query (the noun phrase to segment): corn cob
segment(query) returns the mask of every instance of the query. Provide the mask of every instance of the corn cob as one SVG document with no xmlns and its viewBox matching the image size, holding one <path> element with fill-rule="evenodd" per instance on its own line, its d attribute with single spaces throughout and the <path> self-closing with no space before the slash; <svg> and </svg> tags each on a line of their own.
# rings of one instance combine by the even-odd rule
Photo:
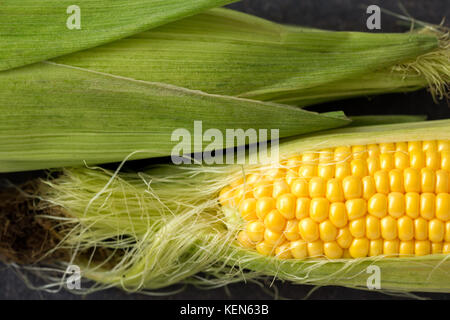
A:
<svg viewBox="0 0 450 320">
<path fill-rule="evenodd" d="M 244 247 L 255 248 L 260 253 L 266 255 L 274 254 L 283 259 L 322 256 L 332 259 L 347 257 L 357 258 L 382 255 L 396 256 L 450 253 L 450 199 L 449 190 L 450 168 L 450 140 L 436 141 L 432 140 L 374 144 L 354 146 L 344 146 L 296 155 L 289 158 L 277 168 L 253 173 L 221 190 L 220 201 L 222 206 L 237 207 L 246 223 L 245 230 L 239 234 L 239 241 Z"/>
<path fill-rule="evenodd" d="M 64 241 L 55 249 L 68 250 L 73 256 L 72 260 L 81 266 L 85 277 L 98 283 L 90 291 L 112 286 L 119 286 L 131 291 L 152 290 L 180 282 L 212 287 L 256 277 L 269 276 L 298 283 L 364 288 L 367 279 L 366 268 L 374 264 L 382 269 L 381 288 L 386 291 L 450 291 L 448 248 L 448 230 L 449 214 L 448 199 L 450 120 L 338 129 L 289 140 L 280 145 L 281 161 L 270 165 L 219 166 L 203 167 L 156 166 L 139 173 L 115 173 L 98 169 L 65 169 L 62 175 L 39 184 L 37 196 L 41 201 L 35 208 L 45 213 L 44 217 L 62 224 Z M 94 259 L 100 247 L 109 253 L 106 259 Z M 256 184 L 258 174 L 263 179 Z"/>
</svg>

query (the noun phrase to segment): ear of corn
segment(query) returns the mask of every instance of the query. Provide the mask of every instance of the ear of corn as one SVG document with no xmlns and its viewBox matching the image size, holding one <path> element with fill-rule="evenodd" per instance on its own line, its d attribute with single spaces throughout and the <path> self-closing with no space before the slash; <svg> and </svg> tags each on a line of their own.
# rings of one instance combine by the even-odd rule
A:
<svg viewBox="0 0 450 320">
<path fill-rule="evenodd" d="M 104 74 L 62 65 L 40 63 L 29 67 L 6 71 L 0 74 L 0 172 L 32 170 L 72 165 L 95 164 L 121 161 L 131 155 L 130 159 L 170 156 L 174 146 L 180 144 L 180 140 L 173 141 L 172 134 L 177 128 L 183 128 L 191 132 L 191 137 L 182 141 L 184 146 L 193 152 L 200 152 L 212 142 L 202 139 L 199 146 L 194 145 L 208 128 L 218 129 L 226 138 L 226 128 L 264 130 L 279 129 L 280 138 L 346 125 L 350 122 L 342 113 L 319 114 L 288 106 L 225 96 L 214 95 L 158 83 L 139 81 L 110 74 Z M 193 125 L 196 120 L 202 120 L 202 132 L 196 132 Z M 219 148 L 235 146 L 240 142 L 227 140 Z"/>
<path fill-rule="evenodd" d="M 0 70 L 5 70 L 90 48 L 132 35 L 139 32 L 215 7 L 224 5 L 233 2 L 224 0 L 196 0 L 192 1 L 174 0 L 159 1 L 155 0 L 118 0 L 114 1 L 102 0 L 93 1 L 85 0 L 78 0 L 75 4 L 79 7 L 81 24 L 80 29 L 69 29 L 66 22 L 74 12 L 68 10 L 74 3 L 69 1 L 51 0 L 40 1 L 38 5 L 35 0 L 4 0 L 1 6 L 2 23 L 0 27 L 1 42 L 0 53 Z"/>
<path fill-rule="evenodd" d="M 368 265 L 375 265 L 381 268 L 381 289 L 387 292 L 450 291 L 448 226 L 450 214 L 448 201 L 450 120 L 338 129 L 291 140 L 280 146 L 281 162 L 268 166 L 183 167 L 159 166 L 140 173 L 114 173 L 100 170 L 80 169 L 67 169 L 62 176 L 41 186 L 40 197 L 45 200 L 41 205 L 51 215 L 52 210 L 62 208 L 66 215 L 63 221 L 74 223 L 61 246 L 74 249 L 74 259 L 82 265 L 85 276 L 98 282 L 96 289 L 106 286 L 121 286 L 129 290 L 155 289 L 181 281 L 211 287 L 262 276 L 273 276 L 281 280 L 318 285 L 340 285 L 359 288 L 366 287 Z M 289 193 L 298 200 L 296 193 L 299 189 L 292 186 L 296 180 L 308 182 L 308 196 L 310 202 L 321 199 L 344 205 L 332 212 L 303 210 L 304 219 L 319 219 L 332 222 L 318 230 L 318 238 L 325 237 L 324 243 L 334 243 L 339 228 L 351 228 L 348 254 L 340 247 L 303 238 L 313 234 L 295 231 L 297 213 L 288 204 Z M 315 171 L 301 166 L 319 166 L 321 160 L 334 168 L 334 175 L 325 185 L 340 187 L 341 192 L 319 188 L 319 180 L 306 176 L 293 179 L 289 185 L 286 172 L 280 175 L 280 171 L 293 168 L 291 158 L 300 155 L 307 163 L 299 163 L 298 174 Z M 263 175 L 272 192 L 265 199 L 273 199 L 272 204 L 283 215 L 267 219 L 268 215 L 259 217 L 268 206 L 250 205 L 251 197 L 265 195 L 253 187 L 257 174 Z M 121 252 L 114 267 L 83 259 L 82 251 L 108 247 L 111 251 L 111 259 Z M 282 250 L 285 242 L 276 244 L 277 232 L 297 245 Z M 337 166 L 350 166 L 346 177 L 336 177 Z M 372 247 L 365 242 L 380 240 L 375 254 L 369 258 Z M 407 219 L 425 221 L 426 227 L 413 223 L 413 233 Z M 383 218 L 395 220 L 396 234 L 391 233 L 394 224 L 380 222 Z M 366 189 L 364 182 L 377 175 L 381 176 L 372 180 L 373 188 Z M 417 206 L 405 200 L 409 197 L 420 200 Z M 368 165 L 377 159 L 380 167 L 372 174 L 375 166 Z M 406 179 L 410 171 L 415 172 L 418 179 Z M 280 226 L 276 224 L 283 219 L 295 222 Z M 365 210 L 358 210 L 358 200 L 367 205 Z M 328 159 L 324 149 L 332 149 L 332 160 Z M 385 207 L 375 200 L 386 197 Z M 378 230 L 373 222 L 375 218 L 380 220 Z M 313 207 L 319 209 L 323 206 L 320 200 Z M 258 245 L 274 239 L 272 245 Z M 311 197 L 311 192 L 316 193 L 325 197 Z M 342 250 L 341 254 L 334 255 L 336 247 Z M 365 171 L 357 165 L 366 162 Z M 263 231 L 270 226 L 270 235 Z M 308 248 L 314 257 L 307 257 Z M 356 223 L 362 218 L 366 219 L 362 224 Z M 398 181 L 400 171 L 404 179 Z M 403 206 L 398 200 L 403 197 Z"/>
<path fill-rule="evenodd" d="M 384 93 L 416 90 L 431 85 L 438 96 L 445 94 L 445 84 L 449 81 L 450 71 L 447 66 L 449 57 L 448 40 L 440 31 L 414 32 L 399 34 L 377 34 L 350 32 L 314 31 L 303 28 L 287 27 L 231 10 L 216 9 L 172 23 L 97 48 L 58 58 L 56 62 L 147 81 L 162 82 L 215 94 L 231 95 L 260 100 L 303 106 L 344 98 Z M 132 62 L 137 67 L 129 67 Z"/>
</svg>

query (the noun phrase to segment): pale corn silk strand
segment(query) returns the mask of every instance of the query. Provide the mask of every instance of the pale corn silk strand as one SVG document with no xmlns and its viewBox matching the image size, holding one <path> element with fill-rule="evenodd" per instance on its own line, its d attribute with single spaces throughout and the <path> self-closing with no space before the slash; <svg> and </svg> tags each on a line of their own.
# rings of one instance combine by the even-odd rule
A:
<svg viewBox="0 0 450 320">
<path fill-rule="evenodd" d="M 367 267 L 373 264 L 381 267 L 382 274 L 388 281 L 382 285 L 382 292 L 401 292 L 409 295 L 411 291 L 449 291 L 449 265 L 448 256 L 432 255 L 424 257 L 392 258 L 381 256 L 369 258 L 329 260 L 325 258 L 301 260 L 262 256 L 254 251 L 240 247 L 236 242 L 237 235 L 245 226 L 235 210 L 222 210 L 217 200 L 220 191 L 238 178 L 278 165 L 273 164 L 262 167 L 257 165 L 199 166 L 160 166 L 138 173 L 112 172 L 99 168 L 66 169 L 60 178 L 46 181 L 41 190 L 41 209 L 62 208 L 66 214 L 65 218 L 45 217 L 57 221 L 68 230 L 64 239 L 56 249 L 61 248 L 73 251 L 73 262 L 81 266 L 84 277 L 93 281 L 78 293 L 85 293 L 112 287 L 120 287 L 131 292 L 162 293 L 155 290 L 180 283 L 213 288 L 240 281 L 256 281 L 266 276 L 295 283 L 317 285 L 341 285 L 355 288 L 366 289 Z M 283 157 L 335 146 L 414 140 L 450 139 L 450 120 L 344 129 L 310 136 L 283 143 L 279 148 Z M 47 277 L 50 283 L 42 288 L 50 290 L 64 286 L 63 276 L 67 264 L 63 264 L 58 273 L 51 272 L 55 269 L 38 269 L 42 276 Z M 95 259 L 94 253 L 98 248 L 108 249 L 108 257 L 104 260 Z"/>
</svg>

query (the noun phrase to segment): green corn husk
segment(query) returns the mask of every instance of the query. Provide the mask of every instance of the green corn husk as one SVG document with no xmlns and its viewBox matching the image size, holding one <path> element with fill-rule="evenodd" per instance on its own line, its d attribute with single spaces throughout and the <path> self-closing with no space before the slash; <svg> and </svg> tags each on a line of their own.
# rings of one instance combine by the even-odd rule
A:
<svg viewBox="0 0 450 320">
<path fill-rule="evenodd" d="M 90 48 L 132 35 L 200 12 L 205 10 L 235 2 L 232 0 L 162 0 L 98 0 L 94 1 L 86 0 L 71 1 L 65 0 L 44 0 L 40 1 L 30 0 L 5 0 L 1 2 L 0 15 L 1 19 L 0 30 L 0 70 L 6 70 Z M 67 27 L 67 20 L 70 19 L 71 13 L 67 13 L 68 8 L 75 4 L 80 8 L 81 28 L 72 30 Z"/>
<path fill-rule="evenodd" d="M 329 32 L 282 26 L 254 17 L 224 9 L 217 9 L 192 17 L 103 46 L 38 64 L 0 72 L 0 172 L 22 171 L 83 164 L 98 164 L 121 161 L 133 154 L 132 159 L 169 156 L 175 144 L 170 138 L 173 131 L 179 127 L 192 131 L 194 120 L 204 121 L 204 130 L 215 127 L 223 132 L 228 128 L 279 129 L 281 138 L 347 125 L 349 121 L 340 115 L 319 115 L 305 112 L 286 106 L 255 102 L 247 99 L 282 100 L 294 103 L 299 99 L 309 104 L 352 96 L 415 89 L 426 84 L 428 77 L 415 74 L 427 66 L 427 74 L 436 79 L 435 90 L 441 89 L 449 70 L 442 62 L 448 55 L 448 49 L 441 46 L 446 42 L 435 35 L 409 34 L 374 34 Z M 408 59 L 415 58 L 426 62 L 407 64 Z M 241 96 L 236 98 L 229 96 L 217 97 L 216 93 Z M 193 92 L 188 89 L 201 89 L 207 93 Z M 171 89 L 171 84 L 185 86 Z M 404 70 L 396 73 L 391 68 Z"/>
<path fill-rule="evenodd" d="M 100 47 L 55 59 L 56 62 L 147 81 L 162 82 L 215 94 L 229 95 L 301 106 L 305 106 L 339 99 L 376 94 L 411 91 L 430 86 L 435 97 L 445 96 L 450 78 L 450 54 L 448 36 L 445 32 L 430 27 L 417 31 L 400 34 L 378 34 L 351 32 L 318 31 L 300 27 L 284 26 L 242 13 L 224 9 L 213 9 L 195 16 L 180 20 Z"/>
<path fill-rule="evenodd" d="M 154 167 L 139 173 L 115 173 L 98 168 L 65 169 L 60 177 L 42 182 L 36 197 L 42 201 L 36 208 L 46 213 L 42 218 L 52 219 L 68 228 L 58 249 L 68 250 L 73 254 L 70 263 L 78 264 L 86 278 L 96 282 L 87 292 L 109 287 L 120 287 L 128 291 L 154 290 L 182 282 L 210 288 L 266 276 L 299 284 L 321 285 L 336 285 L 365 289 L 368 276 L 366 269 L 370 264 L 381 268 L 381 292 L 450 292 L 450 255 L 432 255 L 421 257 L 408 257 L 390 258 L 381 256 L 368 258 L 329 260 L 325 259 L 287 260 L 264 256 L 235 244 L 236 234 L 243 226 L 238 214 L 231 209 L 222 209 L 217 200 L 218 192 L 235 179 L 250 172 L 258 166 L 238 165 L 205 167 L 201 166 L 183 167 L 168 165 Z M 346 145 L 362 145 L 374 143 L 421 140 L 450 139 L 450 120 L 433 121 L 337 129 L 290 140 L 280 145 L 281 159 L 303 152 Z M 96 262 L 94 258 L 96 250 L 109 249 L 108 257 Z"/>
<path fill-rule="evenodd" d="M 192 139 L 182 141 L 191 152 L 203 151 L 211 142 L 203 139 L 198 147 L 193 143 L 209 129 L 217 129 L 226 137 L 226 129 L 264 129 L 268 131 L 266 139 L 270 138 L 270 130 L 279 129 L 280 138 L 347 125 L 350 121 L 341 113 L 320 114 L 289 106 L 232 97 L 214 95 L 158 83 L 146 82 L 54 64 L 40 63 L 29 67 L 6 71 L 0 74 L 0 172 L 24 171 L 66 166 L 88 165 L 122 161 L 126 159 L 137 159 L 170 156 L 174 147 L 181 142 L 176 139 L 172 142 L 172 134 L 176 129 L 183 128 L 189 131 Z M 224 139 L 223 144 L 211 149 L 222 149 L 243 143 Z M 194 123 L 201 120 L 203 132 L 194 132 Z"/>
</svg>

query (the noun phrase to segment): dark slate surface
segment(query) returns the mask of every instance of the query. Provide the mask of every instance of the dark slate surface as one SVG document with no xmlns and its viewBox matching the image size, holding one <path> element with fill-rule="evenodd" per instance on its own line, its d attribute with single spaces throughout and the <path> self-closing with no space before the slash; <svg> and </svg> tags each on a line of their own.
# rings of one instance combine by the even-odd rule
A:
<svg viewBox="0 0 450 320">
<path fill-rule="evenodd" d="M 229 7 L 263 17 L 278 22 L 336 30 L 366 31 L 365 22 L 366 17 L 365 10 L 369 4 L 377 4 L 384 8 L 401 13 L 399 6 L 400 2 L 409 15 L 421 20 L 437 24 L 450 13 L 450 2 L 446 0 L 389 1 L 323 0 L 249 0 L 236 3 Z M 396 299 L 396 297 L 388 296 L 377 292 L 356 290 L 337 287 L 322 287 L 312 292 L 312 287 L 279 282 L 275 282 L 271 288 L 267 283 L 264 290 L 255 284 L 234 284 L 224 288 L 207 291 L 189 287 L 180 293 L 164 297 L 164 299 L 198 299 L 202 300 L 219 299 L 239 299 L 243 300 L 262 299 L 272 299 L 277 292 L 283 298 L 300 299 L 307 297 L 311 299 Z M 439 104 L 434 104 L 428 93 L 424 90 L 414 93 L 379 96 L 370 99 L 364 98 L 336 102 L 308 108 L 317 111 L 343 110 L 349 115 L 374 114 L 426 114 L 431 119 L 439 119 L 450 118 L 450 110 L 448 102 L 444 101 Z M 0 299 L 155 299 L 162 298 L 136 294 L 128 294 L 115 289 L 100 292 L 85 296 L 74 295 L 66 291 L 61 291 L 57 293 L 48 293 L 29 289 L 15 271 L 0 264 Z M 382 18 L 382 32 L 397 32 L 405 30 L 405 25 L 399 24 L 397 20 L 383 13 Z M 421 297 L 450 300 L 450 294 L 437 294 L 417 293 Z M 15 181 L 25 180 L 31 174 L 15 174 L 7 176 L 0 174 L 0 178 L 7 177 Z"/>
</svg>

